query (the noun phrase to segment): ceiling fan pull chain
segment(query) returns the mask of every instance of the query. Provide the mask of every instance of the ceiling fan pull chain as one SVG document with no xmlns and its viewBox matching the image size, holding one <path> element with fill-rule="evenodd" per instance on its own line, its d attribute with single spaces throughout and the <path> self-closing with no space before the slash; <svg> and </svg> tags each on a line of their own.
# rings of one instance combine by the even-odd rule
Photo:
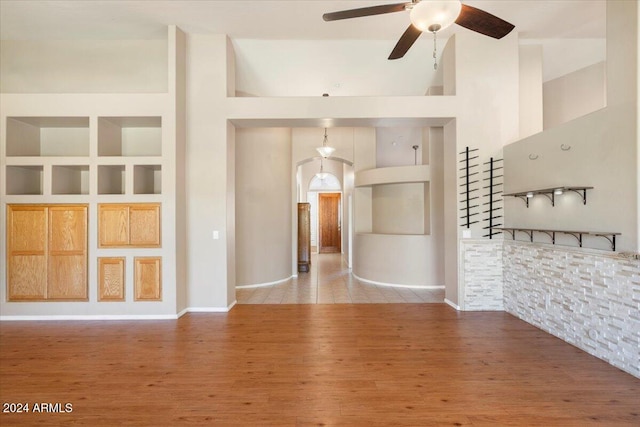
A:
<svg viewBox="0 0 640 427">
<path fill-rule="evenodd" d="M 433 53 L 434 63 L 434 70 L 437 70 L 437 64 L 436 53 L 437 49 L 436 42 L 436 31 L 433 31 L 434 41 Z"/>
</svg>

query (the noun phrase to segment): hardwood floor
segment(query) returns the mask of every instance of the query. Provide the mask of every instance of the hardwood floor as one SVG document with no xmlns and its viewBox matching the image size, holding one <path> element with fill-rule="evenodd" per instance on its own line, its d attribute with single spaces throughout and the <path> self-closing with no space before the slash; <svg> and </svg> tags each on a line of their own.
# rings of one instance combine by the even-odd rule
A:
<svg viewBox="0 0 640 427">
<path fill-rule="evenodd" d="M 310 271 L 306 273 L 299 273 L 297 277 L 275 285 L 252 288 L 242 288 L 236 289 L 236 297 L 239 304 L 335 304 L 352 303 L 356 304 L 365 303 L 443 303 L 445 294 L 444 289 L 422 289 L 382 286 L 363 282 L 353 277 L 343 259 L 341 254 L 320 254 L 314 253 L 311 257 Z"/>
<path fill-rule="evenodd" d="M 0 399 L 2 403 L 72 403 L 72 413 L 46 413 L 0 414 L 1 426 L 45 425 L 132 426 L 210 425 L 221 426 L 306 426 L 335 425 L 364 426 L 422 426 L 441 425 L 474 426 L 640 426 L 640 379 L 633 377 L 503 312 L 458 312 L 443 304 L 337 304 L 333 305 L 239 305 L 228 314 L 189 314 L 176 321 L 6 322 L 0 324 Z"/>
</svg>

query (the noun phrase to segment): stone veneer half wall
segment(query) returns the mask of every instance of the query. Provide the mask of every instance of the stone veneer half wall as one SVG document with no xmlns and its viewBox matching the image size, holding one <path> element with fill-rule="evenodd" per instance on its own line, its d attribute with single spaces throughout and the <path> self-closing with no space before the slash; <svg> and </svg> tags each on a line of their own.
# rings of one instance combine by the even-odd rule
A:
<svg viewBox="0 0 640 427">
<path fill-rule="evenodd" d="M 623 257 L 619 254 L 586 249 L 552 246 L 541 244 L 504 240 L 503 245 L 504 291 L 504 307 L 507 312 L 635 376 L 640 378 L 640 260 Z M 472 262 L 481 261 L 466 253 L 465 264 L 468 256 Z"/>
<path fill-rule="evenodd" d="M 460 241 L 460 257 L 462 264 L 459 275 L 463 288 L 461 292 L 462 298 L 461 308 L 466 311 L 503 311 L 503 240 L 465 240 Z"/>
</svg>

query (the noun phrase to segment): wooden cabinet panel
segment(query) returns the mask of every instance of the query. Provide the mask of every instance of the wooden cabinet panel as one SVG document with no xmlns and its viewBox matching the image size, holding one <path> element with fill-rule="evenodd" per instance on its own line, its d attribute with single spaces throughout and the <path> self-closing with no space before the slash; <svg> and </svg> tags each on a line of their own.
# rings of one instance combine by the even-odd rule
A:
<svg viewBox="0 0 640 427">
<path fill-rule="evenodd" d="M 50 232 L 49 249 L 50 253 L 67 252 L 72 252 L 85 253 L 87 245 L 87 206 L 53 206 L 49 208 L 49 226 Z"/>
<path fill-rule="evenodd" d="M 9 301 L 22 300 L 42 300 L 46 298 L 47 276 L 47 265 L 46 256 L 44 255 L 30 255 L 22 256 L 20 255 L 10 256 L 8 262 L 8 297 Z"/>
<path fill-rule="evenodd" d="M 47 206 L 19 205 L 9 205 L 7 209 L 7 264 L 8 268 L 7 281 L 8 300 L 41 300 L 46 298 L 47 280 Z"/>
<path fill-rule="evenodd" d="M 7 285 L 9 301 L 62 299 L 67 300 L 86 300 L 88 295 L 87 278 L 87 205 L 8 205 L 8 234 L 7 238 L 8 244 L 7 262 L 8 266 Z"/>
<path fill-rule="evenodd" d="M 98 284 L 99 282 L 98 297 L 98 301 L 124 301 L 125 297 L 125 257 L 111 257 L 107 258 L 103 257 L 98 259 Z"/>
<path fill-rule="evenodd" d="M 50 255 L 48 265 L 48 276 L 47 299 L 87 300 L 87 275 L 86 255 Z"/>
<path fill-rule="evenodd" d="M 87 265 L 87 206 L 49 206 L 49 243 L 47 299 L 56 299 L 86 300 L 88 296 Z"/>
<path fill-rule="evenodd" d="M 138 301 L 142 300 L 153 301 L 157 301 L 161 300 L 161 257 L 134 257 L 135 295 L 135 300 Z"/>
<path fill-rule="evenodd" d="M 99 216 L 99 247 L 120 247 L 127 246 L 129 242 L 129 210 L 127 205 L 113 204 L 98 204 Z"/>
<path fill-rule="evenodd" d="M 103 248 L 110 247 L 161 247 L 160 230 L 160 203 L 152 204 L 99 204 L 99 247 Z"/>
<path fill-rule="evenodd" d="M 19 252 L 43 255 L 46 249 L 47 235 L 47 225 L 46 216 L 47 208 L 43 206 L 28 206 L 10 205 L 8 208 L 8 225 L 7 229 L 9 238 L 8 247 L 10 253 L 14 253 Z"/>
<path fill-rule="evenodd" d="M 160 204 L 138 204 L 129 206 L 130 236 L 129 242 L 131 246 L 144 247 L 160 247 Z"/>
</svg>

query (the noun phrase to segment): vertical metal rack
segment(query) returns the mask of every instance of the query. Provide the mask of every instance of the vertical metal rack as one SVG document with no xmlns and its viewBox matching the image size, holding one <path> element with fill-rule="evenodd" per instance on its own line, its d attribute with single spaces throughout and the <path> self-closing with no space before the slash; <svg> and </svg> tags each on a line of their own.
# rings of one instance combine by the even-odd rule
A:
<svg viewBox="0 0 640 427">
<path fill-rule="evenodd" d="M 487 202 L 483 203 L 483 207 L 487 209 L 481 212 L 488 215 L 482 220 L 489 222 L 487 226 L 483 227 L 484 230 L 488 230 L 488 234 L 482 236 L 491 239 L 494 235 L 501 234 L 501 231 L 494 231 L 494 228 L 503 225 L 497 222 L 503 218 L 503 214 L 497 215 L 503 208 L 502 203 L 503 199 L 501 195 L 503 192 L 501 188 L 503 184 L 502 180 L 503 176 L 499 171 L 503 169 L 502 163 L 503 159 L 494 159 L 492 156 L 489 161 L 483 164 L 487 169 L 483 172 L 489 175 L 483 179 L 483 183 L 489 181 L 482 187 L 486 192 Z"/>
<path fill-rule="evenodd" d="M 469 229 L 471 225 L 479 222 L 480 220 L 472 221 L 473 216 L 479 215 L 479 212 L 471 212 L 480 206 L 478 204 L 480 196 L 472 193 L 479 191 L 479 188 L 472 188 L 481 181 L 473 177 L 480 174 L 479 170 L 473 170 L 480 165 L 477 160 L 480 156 L 473 154 L 479 150 L 466 147 L 464 152 L 458 153 L 464 157 L 458 162 L 464 166 L 458 170 L 463 172 L 462 178 L 464 181 L 460 186 L 464 190 L 459 194 L 465 197 L 462 201 L 463 205 L 460 209 L 462 222 L 462 225 Z"/>
</svg>

